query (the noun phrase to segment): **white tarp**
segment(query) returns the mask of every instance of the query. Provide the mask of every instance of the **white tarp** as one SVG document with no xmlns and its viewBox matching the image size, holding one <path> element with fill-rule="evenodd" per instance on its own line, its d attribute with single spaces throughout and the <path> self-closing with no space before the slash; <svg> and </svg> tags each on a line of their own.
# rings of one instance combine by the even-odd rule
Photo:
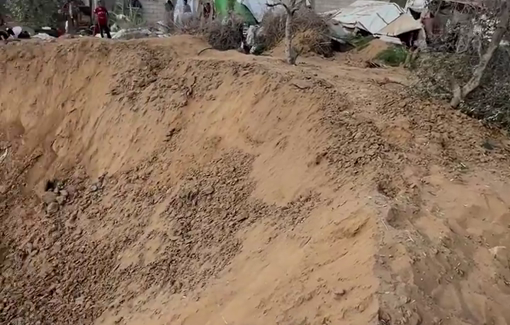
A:
<svg viewBox="0 0 510 325">
<path fill-rule="evenodd" d="M 18 38 L 19 34 L 23 31 L 23 28 L 19 26 L 16 26 L 12 28 L 12 30 L 14 34 L 15 38 Z"/>
<path fill-rule="evenodd" d="M 257 21 L 257 22 L 261 22 L 264 15 L 269 9 L 266 5 L 266 1 L 260 0 L 237 0 L 237 2 L 245 6 L 249 9 L 253 16 Z"/>
<path fill-rule="evenodd" d="M 428 1 L 426 0 L 408 0 L 405 7 L 406 10 L 410 9 L 416 12 L 421 13 L 427 6 Z"/>
<path fill-rule="evenodd" d="M 333 15 L 331 19 L 340 23 L 345 27 L 352 29 L 356 28 L 364 30 L 372 34 L 376 34 L 405 12 L 398 4 L 394 3 L 379 1 L 368 1 L 358 0 L 347 7 L 339 10 Z"/>
<path fill-rule="evenodd" d="M 39 33 L 35 35 L 32 38 L 44 40 L 48 41 L 51 40 L 55 39 L 55 37 L 53 37 L 45 33 Z"/>
<path fill-rule="evenodd" d="M 256 20 L 260 23 L 265 13 L 271 11 L 277 14 L 283 14 L 286 12 L 282 6 L 273 7 L 271 8 L 267 6 L 267 3 L 274 4 L 279 2 L 281 0 L 237 0 L 237 2 L 244 5 L 249 9 Z M 311 0 L 305 0 L 304 6 L 311 7 Z M 288 3 L 285 0 L 284 3 Z"/>
</svg>

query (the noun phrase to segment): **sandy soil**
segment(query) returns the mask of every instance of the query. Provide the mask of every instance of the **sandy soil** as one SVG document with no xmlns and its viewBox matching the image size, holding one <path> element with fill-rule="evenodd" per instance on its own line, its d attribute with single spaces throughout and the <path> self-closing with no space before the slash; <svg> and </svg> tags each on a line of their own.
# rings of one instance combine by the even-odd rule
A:
<svg viewBox="0 0 510 325">
<path fill-rule="evenodd" d="M 292 68 L 279 58 L 246 56 L 238 53 L 207 51 L 197 57 L 196 53 L 208 45 L 196 39 L 184 36 L 161 40 L 140 40 L 114 43 L 95 39 L 9 45 L 0 47 L 0 76 L 9 82 L 0 84 L 0 324 L 158 324 L 207 325 L 444 324 L 510 324 L 510 273 L 507 247 L 510 247 L 509 142 L 503 135 L 443 106 L 410 98 L 403 86 L 408 78 L 402 70 L 365 69 L 336 65 L 334 61 L 309 58 Z"/>
</svg>

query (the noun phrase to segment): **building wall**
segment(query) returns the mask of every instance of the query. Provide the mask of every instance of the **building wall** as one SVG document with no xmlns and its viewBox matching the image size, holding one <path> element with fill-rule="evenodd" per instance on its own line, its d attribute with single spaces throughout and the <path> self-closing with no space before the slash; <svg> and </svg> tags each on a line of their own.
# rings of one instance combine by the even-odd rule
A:
<svg viewBox="0 0 510 325">
<path fill-rule="evenodd" d="M 320 13 L 338 9 L 343 8 L 348 6 L 354 2 L 354 0 L 314 0 L 315 7 L 314 7 L 316 12 Z"/>
<path fill-rule="evenodd" d="M 148 25 L 152 25 L 160 21 L 164 21 L 165 17 L 165 0 L 139 0 L 143 8 L 143 15 L 144 19 Z"/>
</svg>

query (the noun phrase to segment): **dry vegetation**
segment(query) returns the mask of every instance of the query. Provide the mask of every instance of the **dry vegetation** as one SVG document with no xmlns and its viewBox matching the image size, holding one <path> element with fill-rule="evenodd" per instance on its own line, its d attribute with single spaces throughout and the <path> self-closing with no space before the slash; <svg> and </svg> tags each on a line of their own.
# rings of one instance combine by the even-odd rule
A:
<svg viewBox="0 0 510 325">
<path fill-rule="evenodd" d="M 496 51 L 481 80 L 479 87 L 469 94 L 459 106 L 462 111 L 472 117 L 510 129 L 510 103 L 508 99 L 510 95 L 510 78 L 507 68 L 510 64 L 510 55 L 507 48 L 501 48 Z M 420 77 L 419 90 L 422 95 L 443 100 L 450 100 L 453 95 L 452 86 L 453 80 L 465 84 L 471 77 L 472 72 L 478 61 L 478 57 L 465 54 L 431 53 L 421 58 L 417 76 Z"/>
<path fill-rule="evenodd" d="M 304 7 L 295 12 L 292 22 L 292 32 L 296 37 L 296 45 L 298 51 L 303 52 L 307 51 L 328 57 L 332 55 L 331 42 L 329 36 L 329 28 L 324 19 L 312 10 Z M 264 45 L 267 49 L 271 49 L 275 47 L 283 41 L 285 37 L 285 15 L 281 14 L 267 13 L 261 23 L 264 30 Z"/>
<path fill-rule="evenodd" d="M 510 48 L 500 44 L 508 33 L 508 21 L 509 15 L 507 1 L 493 3 L 485 8 L 466 8 L 464 12 L 470 19 L 463 22 L 448 25 L 439 35 L 431 40 L 430 53 L 422 54 L 418 63 L 417 76 L 419 80 L 417 87 L 419 93 L 427 97 L 450 101 L 451 107 L 457 107 L 467 114 L 478 119 L 510 129 L 510 104 L 507 99 L 510 95 L 510 76 L 507 71 L 510 63 Z"/>
<path fill-rule="evenodd" d="M 203 34 L 207 40 L 210 45 L 215 49 L 220 50 L 226 50 L 239 48 L 242 40 L 243 25 L 242 21 L 238 16 L 232 15 L 228 20 L 226 24 L 222 24 L 221 21 L 217 20 L 213 21 L 206 25 L 207 28 L 203 29 Z"/>
<path fill-rule="evenodd" d="M 294 47 L 297 52 L 302 53 L 308 52 L 317 54 L 328 57 L 332 55 L 331 42 L 329 36 L 329 28 L 323 18 L 313 11 L 307 8 L 303 7 L 295 12 L 292 22 L 292 34 L 295 38 Z M 218 19 L 205 23 L 198 20 L 189 21 L 179 32 L 183 34 L 199 35 L 203 37 L 214 49 L 223 51 L 239 48 L 242 40 L 243 26 L 243 18 L 235 14 L 231 14 L 226 20 Z M 281 44 L 285 38 L 285 25 L 286 15 L 283 13 L 278 14 L 270 12 L 264 16 L 261 26 L 262 33 L 257 37 L 257 43 L 261 45 L 265 50 L 270 50 Z"/>
</svg>

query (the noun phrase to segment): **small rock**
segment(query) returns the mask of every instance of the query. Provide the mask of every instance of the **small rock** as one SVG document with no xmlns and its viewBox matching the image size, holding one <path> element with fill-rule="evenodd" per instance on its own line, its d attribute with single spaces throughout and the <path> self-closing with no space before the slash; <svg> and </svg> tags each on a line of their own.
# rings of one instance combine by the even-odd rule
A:
<svg viewBox="0 0 510 325">
<path fill-rule="evenodd" d="M 29 253 L 30 255 L 31 251 L 32 253 L 33 247 L 32 243 L 27 243 L 25 247 L 25 248 L 28 254 Z"/>
<path fill-rule="evenodd" d="M 313 83 L 303 80 L 296 80 L 290 84 L 301 90 L 309 89 L 313 87 Z"/>
<path fill-rule="evenodd" d="M 69 192 L 66 190 L 61 190 L 60 193 L 60 195 L 66 198 L 69 196 Z"/>
<path fill-rule="evenodd" d="M 346 294 L 346 290 L 342 289 L 334 293 L 334 298 L 335 300 L 339 300 Z"/>
<path fill-rule="evenodd" d="M 240 214 L 235 216 L 235 220 L 238 222 L 242 222 L 248 219 L 250 217 L 247 214 L 243 213 Z"/>
<path fill-rule="evenodd" d="M 210 195 L 214 193 L 214 188 L 212 186 L 209 186 L 205 187 L 203 191 L 205 193 L 203 194 Z"/>
<path fill-rule="evenodd" d="M 94 192 L 98 191 L 99 187 L 95 184 L 94 184 L 90 187 L 90 191 L 93 192 Z"/>
<path fill-rule="evenodd" d="M 412 300 L 409 297 L 405 296 L 401 296 L 400 299 L 401 304 L 407 304 Z"/>
<path fill-rule="evenodd" d="M 53 214 L 57 212 L 58 212 L 59 208 L 59 204 L 56 202 L 52 202 L 50 203 L 49 203 L 46 209 L 46 212 L 49 214 Z"/>
<path fill-rule="evenodd" d="M 75 304 L 79 305 L 83 305 L 84 301 L 85 301 L 85 297 L 83 296 L 81 296 L 75 299 Z"/>
<path fill-rule="evenodd" d="M 0 186 L 0 194 L 6 194 L 8 190 L 7 186 L 1 185 Z"/>
<path fill-rule="evenodd" d="M 72 185 L 68 186 L 67 186 L 65 191 L 66 191 L 69 196 L 72 196 L 76 194 L 77 190 L 76 186 Z"/>
<path fill-rule="evenodd" d="M 57 202 L 57 194 L 56 194 L 53 192 L 44 192 L 41 198 L 43 202 L 49 205 L 50 204 L 54 202 Z"/>
<path fill-rule="evenodd" d="M 56 200 L 59 205 L 63 205 L 65 203 L 66 199 L 66 197 L 62 196 L 58 196 L 56 199 Z"/>
<path fill-rule="evenodd" d="M 504 246 L 495 246 L 489 250 L 493 257 L 493 258 L 506 265 L 508 262 L 507 248 Z"/>
</svg>

